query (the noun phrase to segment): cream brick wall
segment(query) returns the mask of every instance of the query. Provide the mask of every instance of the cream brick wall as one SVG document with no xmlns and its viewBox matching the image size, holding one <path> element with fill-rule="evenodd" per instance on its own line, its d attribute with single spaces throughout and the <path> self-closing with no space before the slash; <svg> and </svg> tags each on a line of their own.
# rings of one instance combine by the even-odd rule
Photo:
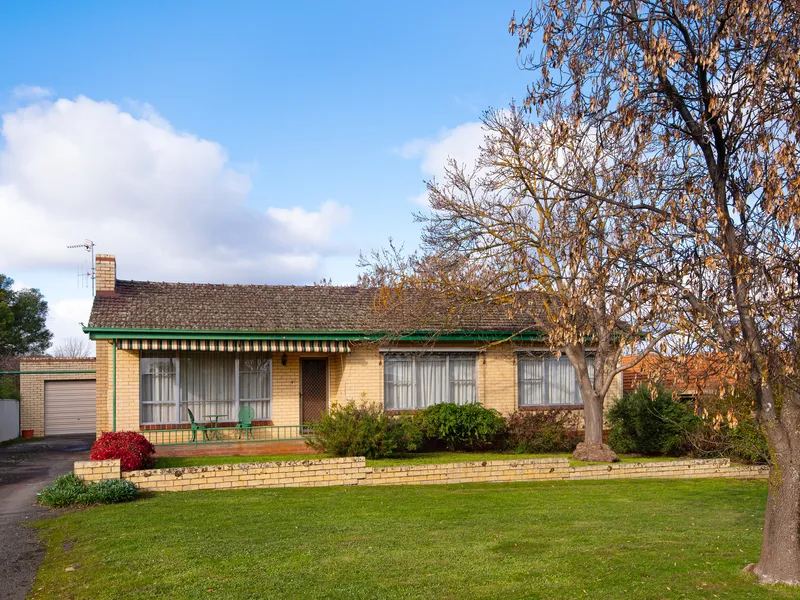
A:
<svg viewBox="0 0 800 600">
<path fill-rule="evenodd" d="M 272 405 L 272 420 L 274 425 L 296 425 L 301 423 L 300 408 L 300 354 L 287 354 L 287 365 L 281 365 L 281 354 L 274 353 L 272 363 L 273 372 Z"/>
<path fill-rule="evenodd" d="M 140 426 L 140 394 L 139 351 L 118 349 L 116 353 L 116 366 L 117 384 L 116 401 L 117 405 L 116 416 L 116 431 L 137 431 Z M 113 341 L 98 340 L 96 344 L 97 367 L 97 438 L 104 432 L 113 431 Z"/>
<path fill-rule="evenodd" d="M 351 401 L 358 403 L 365 402 L 377 404 L 383 407 L 383 362 L 377 346 L 370 344 L 357 344 L 352 346 L 351 352 L 331 359 L 340 382 L 331 398 L 332 403 L 345 404 Z"/>
<path fill-rule="evenodd" d="M 87 461 L 78 461 L 74 463 L 74 473 L 78 478 L 87 483 L 108 479 L 117 479 L 121 478 L 121 463 L 120 459 L 113 459 L 109 460 Z"/>
<path fill-rule="evenodd" d="M 45 382 L 56 380 L 92 380 L 97 377 L 94 373 L 32 374 L 24 374 L 20 375 L 20 417 L 22 430 L 32 430 L 34 437 L 45 436 Z M 80 359 L 26 358 L 20 361 L 20 371 L 63 371 L 96 370 L 96 362 L 94 358 Z"/>
<path fill-rule="evenodd" d="M 377 344 L 354 344 L 350 353 L 335 354 L 287 353 L 287 365 L 281 365 L 281 353 L 273 354 L 273 386 L 272 421 L 274 425 L 296 425 L 301 423 L 300 386 L 300 358 L 326 358 L 328 362 L 329 404 L 344 404 L 350 401 L 375 403 L 383 407 L 383 357 Z M 479 400 L 484 406 L 495 409 L 507 417 L 517 409 L 517 359 L 514 345 L 500 344 L 487 348 L 478 354 L 478 388 Z M 117 350 L 117 430 L 135 430 L 139 428 L 139 351 Z M 97 432 L 111 431 L 112 397 L 112 341 L 97 341 Z M 610 406 L 621 388 L 621 376 L 610 391 L 606 406 Z M 412 346 L 397 346 L 398 351 Z M 577 411 L 580 420 L 581 411 Z"/>
<path fill-rule="evenodd" d="M 762 466 L 731 466 L 727 459 L 693 460 L 597 465 L 570 468 L 568 459 L 555 458 L 487 461 L 386 467 L 367 467 L 363 457 L 233 464 L 120 472 L 120 460 L 75 462 L 75 475 L 87 482 L 119 478 L 127 479 L 144 491 L 178 491 L 255 488 L 361 485 L 418 485 L 532 481 L 661 478 L 712 478 L 761 479 L 768 477 L 769 468 Z"/>
<path fill-rule="evenodd" d="M 117 431 L 123 431 L 138 430 L 140 422 L 140 374 L 139 351 L 127 350 L 117 350 L 116 366 L 117 370 Z"/>
<path fill-rule="evenodd" d="M 112 346 L 112 342 L 103 340 L 96 340 L 96 374 L 97 378 L 96 391 L 97 406 L 96 407 L 96 431 L 99 436 L 102 432 L 111 430 L 111 415 L 109 395 L 111 387 L 109 378 Z"/>
<path fill-rule="evenodd" d="M 489 346 L 484 354 L 479 355 L 479 400 L 485 407 L 494 409 L 507 416 L 514 412 L 517 408 L 518 403 L 517 388 L 517 362 L 514 347 L 509 344 Z"/>
</svg>

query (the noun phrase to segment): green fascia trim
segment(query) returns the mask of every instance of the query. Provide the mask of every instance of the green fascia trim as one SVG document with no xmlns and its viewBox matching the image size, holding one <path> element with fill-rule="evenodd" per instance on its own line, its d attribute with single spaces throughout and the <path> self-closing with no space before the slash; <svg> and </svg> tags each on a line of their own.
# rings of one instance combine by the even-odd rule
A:
<svg viewBox="0 0 800 600">
<path fill-rule="evenodd" d="M 175 339 L 190 340 L 194 339 L 259 340 L 275 340 L 292 341 L 296 340 L 325 341 L 373 341 L 388 338 L 399 341 L 429 341 L 433 339 L 443 341 L 495 341 L 507 338 L 528 341 L 546 339 L 546 335 L 540 332 L 478 331 L 471 330 L 459 331 L 441 334 L 435 331 L 422 331 L 405 334 L 393 334 L 388 332 L 332 331 L 253 332 L 247 331 L 193 330 L 126 329 L 104 328 L 86 328 L 82 330 L 89 334 L 91 339 L 101 340 L 131 337 L 138 339 Z"/>
<path fill-rule="evenodd" d="M 37 371 L 0 371 L 0 375 L 34 375 L 57 374 L 92 374 L 96 373 L 96 370 L 41 370 Z"/>
<path fill-rule="evenodd" d="M 539 333 L 522 333 L 487 331 L 480 331 L 476 332 L 456 332 L 444 334 L 440 334 L 436 332 L 417 332 L 406 334 L 371 334 L 363 338 L 375 341 L 388 338 L 391 341 L 477 341 L 481 342 L 506 340 L 511 341 L 538 341 L 546 339 L 546 335 Z"/>
</svg>

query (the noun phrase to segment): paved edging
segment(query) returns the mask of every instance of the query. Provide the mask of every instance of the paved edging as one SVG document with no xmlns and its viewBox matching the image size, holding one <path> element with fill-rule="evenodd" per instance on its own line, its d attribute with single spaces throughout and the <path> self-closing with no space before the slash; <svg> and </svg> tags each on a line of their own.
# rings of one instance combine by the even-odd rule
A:
<svg viewBox="0 0 800 600">
<path fill-rule="evenodd" d="M 693 478 L 726 478 L 747 479 L 768 477 L 769 467 L 731 465 L 729 459 L 707 459 L 611 464 L 570 467 L 567 458 L 554 458 L 483 461 L 386 467 L 367 467 L 363 457 L 230 464 L 121 472 L 118 460 L 75 462 L 75 474 L 86 481 L 119 478 L 130 480 L 142 491 L 185 491 L 189 490 L 360 485 L 364 486 L 387 485 L 447 484 L 483 482 L 547 481 L 658 478 L 672 479 Z"/>
</svg>

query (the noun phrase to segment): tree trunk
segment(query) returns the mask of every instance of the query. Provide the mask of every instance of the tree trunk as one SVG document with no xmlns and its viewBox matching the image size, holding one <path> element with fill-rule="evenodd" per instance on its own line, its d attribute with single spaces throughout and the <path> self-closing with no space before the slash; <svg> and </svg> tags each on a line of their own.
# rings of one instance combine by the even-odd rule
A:
<svg viewBox="0 0 800 600">
<path fill-rule="evenodd" d="M 603 444 L 603 403 L 601 398 L 594 394 L 589 398 L 584 400 L 584 424 L 585 434 L 584 441 L 588 444 Z"/>
<path fill-rule="evenodd" d="M 769 487 L 760 559 L 754 570 L 761 583 L 774 584 L 800 585 L 800 452 L 784 439 L 776 445 L 770 438 L 770 445 L 773 455 L 773 464 L 770 472 Z M 796 429 L 800 424 L 796 423 L 786 423 Z M 767 430 L 767 437 L 773 438 Z"/>
<path fill-rule="evenodd" d="M 610 447 L 603 443 L 603 399 L 594 393 L 588 397 L 583 394 L 584 406 L 584 441 L 577 446 L 573 454 L 574 459 L 592 462 L 614 462 L 617 457 Z"/>
</svg>

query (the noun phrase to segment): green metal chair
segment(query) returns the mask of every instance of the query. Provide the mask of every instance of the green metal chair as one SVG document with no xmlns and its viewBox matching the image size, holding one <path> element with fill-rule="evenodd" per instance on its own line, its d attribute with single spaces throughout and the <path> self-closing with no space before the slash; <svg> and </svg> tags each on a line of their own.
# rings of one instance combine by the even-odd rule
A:
<svg viewBox="0 0 800 600">
<path fill-rule="evenodd" d="M 197 432 L 201 431 L 203 435 L 203 439 L 206 441 L 210 441 L 206 425 L 201 425 L 196 423 L 194 416 L 191 410 L 187 408 L 188 414 L 190 419 L 191 427 L 191 441 L 196 443 L 197 439 Z"/>
<path fill-rule="evenodd" d="M 242 406 L 238 415 L 238 421 L 235 427 L 237 434 L 237 439 L 240 439 L 243 431 L 247 440 L 253 433 L 252 426 L 252 422 L 255 416 L 255 412 L 252 406 Z"/>
</svg>

